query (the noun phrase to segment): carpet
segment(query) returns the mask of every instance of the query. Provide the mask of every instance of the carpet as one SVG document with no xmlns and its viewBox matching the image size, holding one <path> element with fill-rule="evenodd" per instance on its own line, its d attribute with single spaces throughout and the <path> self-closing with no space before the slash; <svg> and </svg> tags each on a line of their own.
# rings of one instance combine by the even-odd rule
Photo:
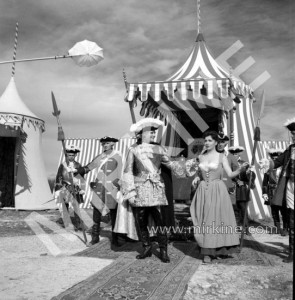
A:
<svg viewBox="0 0 295 300">
<path fill-rule="evenodd" d="M 109 254 L 108 258 L 113 258 L 117 257 L 113 263 L 99 272 L 53 298 L 51 300 L 83 300 L 115 300 L 123 299 L 138 300 L 181 299 L 186 289 L 187 283 L 198 267 L 202 260 L 198 259 L 198 251 L 195 243 L 175 243 L 168 245 L 168 251 L 171 261 L 170 263 L 162 263 L 157 256 L 159 256 L 159 249 L 155 243 L 152 257 L 141 260 L 134 258 L 141 248 L 140 243 L 128 243 L 122 247 L 116 252 L 108 250 Z M 102 244 L 100 243 L 76 255 L 92 256 L 97 255 L 105 257 L 105 248 L 109 244 L 105 239 Z M 98 249 L 101 254 L 96 254 Z"/>
<path fill-rule="evenodd" d="M 110 239 L 110 233 L 105 232 L 105 238 L 101 242 L 74 255 L 74 256 L 93 257 L 109 259 L 113 259 L 115 261 L 107 267 L 55 297 L 51 300 L 118 300 L 122 299 L 129 300 L 179 300 L 183 298 L 189 280 L 202 262 L 196 242 L 174 242 L 168 245 L 168 251 L 171 261 L 169 264 L 162 263 L 159 259 L 159 250 L 157 243 L 153 243 L 153 257 L 142 260 L 138 260 L 134 257 L 142 250 L 141 243 L 126 243 L 121 247 L 111 250 Z M 255 240 L 252 236 L 246 236 L 244 242 L 244 246 L 240 253 L 233 254 L 231 258 L 213 260 L 212 263 L 231 265 L 272 265 L 271 261 L 265 254 L 265 250 L 262 245 Z"/>
</svg>

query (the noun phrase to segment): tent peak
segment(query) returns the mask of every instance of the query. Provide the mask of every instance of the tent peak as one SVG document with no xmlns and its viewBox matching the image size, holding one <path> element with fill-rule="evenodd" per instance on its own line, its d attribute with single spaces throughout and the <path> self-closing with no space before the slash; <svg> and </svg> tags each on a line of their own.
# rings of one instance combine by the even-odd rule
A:
<svg viewBox="0 0 295 300">
<path fill-rule="evenodd" d="M 11 77 L 11 78 L 5 90 L 1 96 L 0 97 L 0 113 L 8 113 L 22 115 L 30 117 L 37 119 L 39 119 L 27 106 L 23 101 L 20 96 L 17 90 L 14 77 Z"/>
<path fill-rule="evenodd" d="M 200 42 L 201 41 L 205 42 L 205 41 L 204 37 L 202 33 L 198 33 L 197 37 L 196 42 Z"/>
</svg>

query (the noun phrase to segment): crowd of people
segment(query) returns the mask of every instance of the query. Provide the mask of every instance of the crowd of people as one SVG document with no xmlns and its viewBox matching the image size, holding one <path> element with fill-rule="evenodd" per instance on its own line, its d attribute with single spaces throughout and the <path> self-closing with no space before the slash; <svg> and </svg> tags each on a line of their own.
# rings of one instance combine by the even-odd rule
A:
<svg viewBox="0 0 295 300">
<path fill-rule="evenodd" d="M 95 181 L 90 184 L 94 196 L 92 197 L 93 215 L 92 238 L 88 245 L 89 247 L 100 242 L 100 226 L 102 215 L 109 213 L 111 219 L 112 237 L 112 246 L 119 247 L 118 235 L 124 236 L 126 240 L 141 240 L 143 251 L 135 257 L 142 260 L 153 254 L 151 234 L 155 235 L 160 249 L 160 258 L 162 262 L 169 263 L 168 245 L 167 216 L 171 211 L 166 207 L 173 205 L 163 177 L 162 169 L 167 168 L 177 177 L 192 177 L 193 196 L 190 208 L 195 240 L 200 248 L 204 263 L 208 263 L 217 258 L 227 258 L 233 253 L 239 251 L 241 230 L 250 235 L 247 212 L 250 190 L 255 188 L 256 175 L 251 166 L 239 157 L 245 148 L 239 146 L 226 148 L 229 139 L 226 135 L 209 130 L 204 133 L 204 150 L 191 159 L 187 159 L 185 163 L 170 159 L 164 147 L 155 142 L 156 131 L 164 123 L 158 119 L 146 118 L 131 126 L 130 131 L 136 135 L 138 141 L 129 148 L 125 161 L 121 154 L 113 149 L 118 139 L 107 136 L 100 139 L 103 151 L 86 166 L 82 166 L 74 160 L 80 149 L 73 147 L 66 148 L 67 160 L 60 165 L 56 180 L 57 201 L 61 211 L 65 227 L 70 226 L 69 203 L 74 208 L 75 216 L 79 216 L 79 205 L 83 200 L 83 189 L 81 183 L 88 172 L 95 171 Z M 289 256 L 283 261 L 288 262 L 293 261 L 294 245 L 294 179 L 295 157 L 295 119 L 288 121 L 285 125 L 289 130 L 294 142 L 284 151 L 277 149 L 269 149 L 270 160 L 261 160 L 260 165 L 265 171 L 263 182 L 263 198 L 266 205 L 270 205 L 275 227 L 278 233 L 285 235 L 289 234 Z M 83 227 L 83 221 L 79 220 L 78 225 Z M 80 188 L 70 188 L 72 183 Z M 280 215 L 283 221 L 283 228 L 280 224 Z"/>
</svg>

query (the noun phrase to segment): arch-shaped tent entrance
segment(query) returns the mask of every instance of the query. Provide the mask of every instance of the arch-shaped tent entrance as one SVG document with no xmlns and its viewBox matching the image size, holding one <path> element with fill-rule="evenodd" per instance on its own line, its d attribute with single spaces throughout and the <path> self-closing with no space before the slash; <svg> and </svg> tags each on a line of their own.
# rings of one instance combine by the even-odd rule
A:
<svg viewBox="0 0 295 300">
<path fill-rule="evenodd" d="M 17 141 L 17 137 L 8 137 L 0 136 L 0 190 L 1 198 L 0 196 L 1 206 L 8 207 L 14 207 L 15 203 L 14 192 L 15 168 L 14 169 L 15 163 L 15 158 Z"/>
</svg>

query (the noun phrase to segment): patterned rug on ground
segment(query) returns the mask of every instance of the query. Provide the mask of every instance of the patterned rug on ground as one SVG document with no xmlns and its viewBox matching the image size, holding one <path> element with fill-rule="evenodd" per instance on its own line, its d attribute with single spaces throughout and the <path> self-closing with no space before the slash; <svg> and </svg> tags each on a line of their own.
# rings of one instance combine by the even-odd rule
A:
<svg viewBox="0 0 295 300">
<path fill-rule="evenodd" d="M 171 263 L 162 263 L 157 256 L 159 256 L 159 249 L 154 244 L 152 257 L 141 260 L 134 259 L 140 248 L 140 243 L 129 243 L 124 246 L 119 248 L 121 252 L 107 251 L 113 254 L 105 258 L 113 259 L 117 256 L 116 260 L 110 265 L 97 273 L 55 297 L 51 300 L 76 300 L 81 299 L 86 300 L 102 300 L 137 299 L 135 300 L 181 299 L 186 289 L 187 283 L 198 267 L 202 260 L 198 259 L 199 252 L 195 243 L 175 243 L 169 245 L 168 249 Z M 96 257 L 97 253 L 94 248 L 98 249 L 107 247 L 107 242 L 104 241 L 100 246 L 96 245 L 76 255 Z M 103 249 L 99 256 L 103 253 Z"/>
<path fill-rule="evenodd" d="M 135 243 L 125 243 L 122 247 L 111 249 L 109 238 L 105 238 L 99 243 L 76 254 L 74 256 L 93 257 L 109 259 L 115 260 L 112 264 L 83 281 L 79 283 L 55 297 L 51 300 L 118 300 L 122 299 L 139 300 L 147 300 L 169 299 L 177 300 L 182 298 L 186 290 L 187 284 L 189 280 L 202 262 L 197 245 L 193 242 L 174 242 L 169 245 L 168 250 L 171 262 L 167 264 L 163 263 L 159 260 L 159 250 L 156 243 L 153 244 L 153 254 L 151 258 L 147 258 L 143 260 L 138 260 L 134 257 L 142 250 L 139 242 Z M 252 237 L 246 236 L 244 242 L 244 247 L 240 253 L 233 254 L 231 258 L 214 260 L 213 259 L 212 263 L 231 265 L 272 265 L 271 261 L 265 256 L 263 246 Z"/>
</svg>

